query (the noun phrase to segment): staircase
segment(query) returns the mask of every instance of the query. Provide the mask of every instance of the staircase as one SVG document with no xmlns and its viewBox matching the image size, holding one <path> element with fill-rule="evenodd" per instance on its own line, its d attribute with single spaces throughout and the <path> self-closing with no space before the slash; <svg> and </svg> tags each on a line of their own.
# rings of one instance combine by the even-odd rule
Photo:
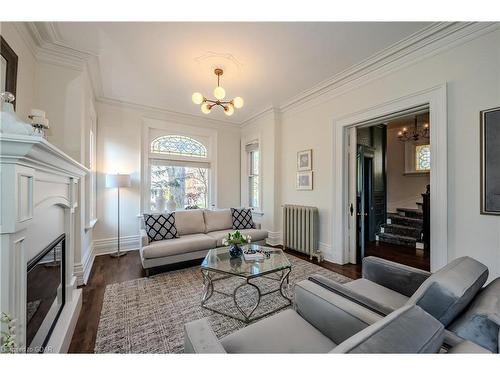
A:
<svg viewBox="0 0 500 375">
<path fill-rule="evenodd" d="M 380 230 L 376 236 L 376 241 L 387 243 L 409 247 L 420 249 L 424 248 L 422 240 L 423 220 L 423 213 L 421 204 L 417 203 L 418 209 L 398 208 L 396 213 L 387 213 L 387 223 L 380 226 Z"/>
</svg>

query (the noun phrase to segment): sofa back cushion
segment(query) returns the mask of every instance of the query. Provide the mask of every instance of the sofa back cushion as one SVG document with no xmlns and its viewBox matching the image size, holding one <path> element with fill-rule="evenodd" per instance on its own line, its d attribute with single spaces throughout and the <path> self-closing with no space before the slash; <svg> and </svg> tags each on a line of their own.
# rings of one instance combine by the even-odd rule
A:
<svg viewBox="0 0 500 375">
<path fill-rule="evenodd" d="M 422 284 L 407 302 L 409 304 L 416 304 L 440 321 L 445 327 L 455 319 L 473 299 L 484 284 L 488 277 L 488 268 L 483 264 L 469 257 L 462 257 L 456 259 L 430 276 Z"/>
<path fill-rule="evenodd" d="M 177 231 L 176 226 L 175 213 L 166 213 L 162 214 L 143 214 L 145 225 L 145 229 L 150 243 L 151 242 L 172 239 L 177 237 Z"/>
<path fill-rule="evenodd" d="M 176 225 L 179 236 L 199 233 L 206 233 L 205 223 L 203 214 L 203 210 L 194 209 L 190 210 L 176 211 Z"/>
<path fill-rule="evenodd" d="M 383 319 L 371 325 L 344 341 L 330 352 L 334 353 L 436 353 L 439 351 L 444 339 L 444 328 L 442 324 L 418 306 L 406 305 L 388 315 Z"/>
<path fill-rule="evenodd" d="M 204 210 L 204 216 L 206 228 L 206 233 L 211 232 L 230 229 L 232 228 L 232 220 L 231 213 L 230 209 L 223 209 L 219 210 Z"/>
<path fill-rule="evenodd" d="M 499 353 L 500 325 L 500 277 L 499 277 L 486 286 L 477 296 L 463 314 L 452 323 L 448 329 L 464 339 L 471 341 L 495 353 Z"/>
</svg>

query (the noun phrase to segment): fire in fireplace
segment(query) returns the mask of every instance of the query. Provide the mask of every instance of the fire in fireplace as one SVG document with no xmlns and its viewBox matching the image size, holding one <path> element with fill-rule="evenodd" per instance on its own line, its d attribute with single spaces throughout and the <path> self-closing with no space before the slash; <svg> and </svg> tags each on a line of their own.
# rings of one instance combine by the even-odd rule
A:
<svg viewBox="0 0 500 375">
<path fill-rule="evenodd" d="M 26 332 L 26 351 L 32 353 L 48 351 L 47 344 L 65 303 L 65 235 L 63 234 L 51 243 L 27 264 L 27 281 Z"/>
</svg>

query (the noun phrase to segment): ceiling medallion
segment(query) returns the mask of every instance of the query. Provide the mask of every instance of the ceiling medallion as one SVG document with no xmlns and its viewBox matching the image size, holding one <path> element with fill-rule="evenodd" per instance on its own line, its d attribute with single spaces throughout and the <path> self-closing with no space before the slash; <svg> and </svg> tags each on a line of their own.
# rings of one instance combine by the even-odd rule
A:
<svg viewBox="0 0 500 375">
<path fill-rule="evenodd" d="M 415 116 L 414 121 L 414 126 L 412 131 L 410 132 L 407 127 L 405 127 L 397 133 L 398 139 L 403 142 L 411 141 L 418 142 L 421 138 L 425 139 L 429 139 L 429 125 L 426 121 L 423 125 L 421 129 L 419 129 L 418 122 L 418 116 Z"/>
<path fill-rule="evenodd" d="M 208 99 L 200 93 L 196 92 L 192 95 L 192 99 L 193 103 L 197 104 L 201 104 L 201 111 L 205 114 L 209 114 L 214 106 L 219 106 L 224 109 L 224 113 L 228 116 L 230 116 L 234 113 L 234 109 L 237 108 L 237 109 L 242 108 L 244 104 L 244 100 L 240 97 L 236 97 L 229 101 L 222 101 L 225 97 L 225 90 L 220 85 L 220 78 L 223 74 L 223 70 L 219 68 L 215 68 L 214 72 L 217 76 L 217 86 L 214 90 L 213 93 L 216 99 L 216 100 Z"/>
</svg>

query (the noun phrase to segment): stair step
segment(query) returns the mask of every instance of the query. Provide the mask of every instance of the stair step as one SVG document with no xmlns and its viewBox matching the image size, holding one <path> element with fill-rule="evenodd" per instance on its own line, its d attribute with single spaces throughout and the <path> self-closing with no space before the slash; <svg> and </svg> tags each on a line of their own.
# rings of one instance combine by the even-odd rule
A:
<svg viewBox="0 0 500 375">
<path fill-rule="evenodd" d="M 386 233 L 379 233 L 377 234 L 379 242 L 383 242 L 388 243 L 404 246 L 415 248 L 417 243 L 416 239 L 411 237 Z"/>
<path fill-rule="evenodd" d="M 419 240 L 421 236 L 421 228 L 404 225 L 398 224 L 382 224 L 381 227 L 381 233 L 388 234 L 393 234 L 411 237 L 415 239 L 415 240 Z"/>
<path fill-rule="evenodd" d="M 396 213 L 389 213 L 387 217 L 391 222 L 391 224 L 396 224 L 406 226 L 408 226 L 421 229 L 423 225 L 423 219 L 419 218 L 415 218 L 403 216 Z"/>
<path fill-rule="evenodd" d="M 397 213 L 402 216 L 407 217 L 423 219 L 423 212 L 419 209 L 398 208 L 397 208 Z"/>
</svg>

